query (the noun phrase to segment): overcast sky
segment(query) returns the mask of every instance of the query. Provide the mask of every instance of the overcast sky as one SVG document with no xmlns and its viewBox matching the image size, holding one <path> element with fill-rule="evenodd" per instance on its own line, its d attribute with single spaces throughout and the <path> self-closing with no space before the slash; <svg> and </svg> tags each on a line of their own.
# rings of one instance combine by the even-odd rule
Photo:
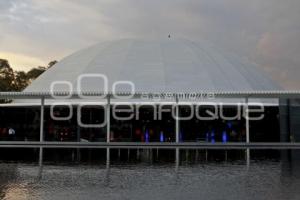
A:
<svg viewBox="0 0 300 200">
<path fill-rule="evenodd" d="M 210 40 L 213 44 L 242 56 L 246 56 L 265 70 L 286 89 L 300 89 L 300 49 L 300 0 L 294 0 L 93 0 L 89 1 L 83 0 L 0 0 L 0 58 L 5 58 L 9 60 L 13 68 L 19 70 L 26 70 L 41 65 L 45 66 L 50 60 L 58 60 L 75 51 L 101 41 L 122 38 L 148 37 L 155 38 L 166 37 L 169 33 L 174 37 L 181 37 L 193 40 L 202 39 Z"/>
</svg>

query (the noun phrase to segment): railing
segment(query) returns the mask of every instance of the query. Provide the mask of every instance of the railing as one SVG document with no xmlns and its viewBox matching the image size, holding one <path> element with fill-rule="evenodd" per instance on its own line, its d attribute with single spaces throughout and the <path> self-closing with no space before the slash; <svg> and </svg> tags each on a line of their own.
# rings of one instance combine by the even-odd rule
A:
<svg viewBox="0 0 300 200">
<path fill-rule="evenodd" d="M 108 148 L 115 149 L 173 149 L 218 149 L 226 150 L 235 149 L 271 149 L 300 149 L 300 143 L 285 143 L 281 142 L 277 143 L 257 143 L 253 142 L 249 143 L 245 142 L 221 143 L 216 143 L 186 142 L 174 143 L 176 142 L 151 142 L 147 143 L 141 142 L 109 142 L 111 143 L 103 142 L 43 142 L 35 141 L 37 142 L 25 141 L 0 141 L 0 148 L 54 148 L 83 148 L 87 149 L 91 148 L 100 149 L 104 149 Z"/>
</svg>

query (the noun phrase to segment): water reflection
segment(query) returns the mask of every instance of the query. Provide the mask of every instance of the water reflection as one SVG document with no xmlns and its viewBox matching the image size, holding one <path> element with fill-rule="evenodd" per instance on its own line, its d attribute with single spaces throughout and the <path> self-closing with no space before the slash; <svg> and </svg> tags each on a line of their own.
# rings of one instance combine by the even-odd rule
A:
<svg viewBox="0 0 300 200">
<path fill-rule="evenodd" d="M 300 185 L 300 161 L 297 156 L 300 152 L 295 151 L 280 160 L 266 161 L 252 160 L 248 170 L 245 160 L 225 161 L 204 161 L 200 159 L 196 162 L 191 162 L 191 158 L 200 157 L 200 153 L 175 150 L 173 154 L 173 162 L 149 162 L 143 157 L 152 155 L 154 161 L 158 152 L 142 151 L 131 151 L 128 157 L 138 157 L 139 162 L 124 158 L 129 152 L 109 149 L 104 149 L 109 159 L 102 163 L 96 162 L 51 162 L 47 160 L 42 163 L 38 162 L 32 163 L 8 163 L 7 161 L 0 163 L 0 199 L 106 199 L 229 199 L 297 199 L 300 194 L 298 189 Z M 171 154 L 160 149 L 158 155 Z M 120 159 L 112 156 L 120 153 Z M 284 155 L 288 152 L 280 152 Z M 296 158 L 290 161 L 291 157 Z"/>
</svg>

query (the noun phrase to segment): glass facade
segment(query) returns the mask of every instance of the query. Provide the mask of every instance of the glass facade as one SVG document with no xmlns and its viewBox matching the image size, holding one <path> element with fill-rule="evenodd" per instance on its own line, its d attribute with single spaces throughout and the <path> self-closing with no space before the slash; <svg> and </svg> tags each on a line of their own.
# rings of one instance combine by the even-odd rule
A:
<svg viewBox="0 0 300 200">
<path fill-rule="evenodd" d="M 176 134 L 176 121 L 174 117 L 174 111 L 171 105 L 137 105 L 131 106 L 121 105 L 110 108 L 110 142 L 175 142 Z M 222 114 L 228 118 L 232 117 L 232 120 L 225 120 L 220 117 L 220 112 L 215 115 L 214 107 L 179 106 L 179 141 L 184 142 L 246 142 L 246 135 L 245 118 L 233 119 L 237 112 L 237 108 L 233 106 L 228 106 L 223 108 Z M 107 128 L 105 106 L 89 106 L 81 107 L 81 116 L 78 120 L 77 111 L 77 107 L 73 107 L 71 111 L 68 107 L 60 106 L 54 109 L 51 117 L 50 107 L 46 106 L 44 117 L 44 141 L 71 141 L 106 142 Z M 40 106 L 34 107 L 2 107 L 0 110 L 0 140 L 30 141 L 39 141 L 40 127 Z M 250 121 L 250 142 L 279 142 L 280 138 L 279 107 L 266 106 L 264 109 L 264 119 Z M 215 118 L 208 120 L 199 119 L 199 115 L 204 118 L 214 116 Z"/>
</svg>

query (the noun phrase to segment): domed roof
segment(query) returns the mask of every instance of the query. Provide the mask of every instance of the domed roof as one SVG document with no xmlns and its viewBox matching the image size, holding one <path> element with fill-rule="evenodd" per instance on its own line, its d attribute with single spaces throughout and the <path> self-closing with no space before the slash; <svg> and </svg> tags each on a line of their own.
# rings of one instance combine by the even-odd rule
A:
<svg viewBox="0 0 300 200">
<path fill-rule="evenodd" d="M 127 39 L 101 43 L 86 49 L 77 52 L 63 59 L 36 79 L 34 82 L 23 91 L 28 92 L 50 92 L 51 84 L 56 81 L 67 81 L 71 83 L 74 91 L 76 91 L 78 82 L 78 77 L 83 74 L 102 74 L 107 76 L 108 84 L 108 92 L 112 92 L 112 87 L 115 82 L 120 81 L 131 81 L 135 86 L 135 92 L 198 92 L 208 91 L 212 92 L 217 91 L 248 91 L 275 90 L 279 89 L 256 65 L 235 55 L 230 54 L 226 52 L 222 52 L 205 41 L 198 42 L 194 42 L 184 39 L 167 38 L 163 40 L 135 40 Z M 102 81 L 97 77 L 89 77 L 84 76 L 81 83 L 81 92 L 103 92 Z M 63 84 L 55 84 L 54 91 L 60 91 L 67 86 Z M 126 87 L 118 87 L 118 92 L 129 91 Z"/>
</svg>

